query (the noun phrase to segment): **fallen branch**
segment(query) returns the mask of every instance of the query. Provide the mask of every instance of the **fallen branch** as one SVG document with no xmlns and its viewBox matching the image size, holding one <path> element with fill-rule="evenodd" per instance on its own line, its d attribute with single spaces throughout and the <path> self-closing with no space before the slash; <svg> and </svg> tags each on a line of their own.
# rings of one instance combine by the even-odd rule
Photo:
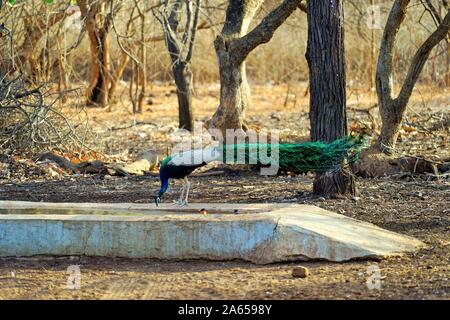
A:
<svg viewBox="0 0 450 320">
<path fill-rule="evenodd" d="M 99 174 L 106 174 L 120 176 L 140 176 L 148 173 L 157 166 L 159 158 L 157 154 L 152 150 L 148 150 L 139 154 L 134 162 L 129 164 L 123 165 L 106 163 L 100 160 L 89 161 L 85 161 L 78 163 L 74 163 L 62 156 L 50 152 L 42 154 L 37 158 L 36 162 L 43 162 L 47 161 L 52 162 L 59 166 L 63 170 L 70 173 Z"/>
<path fill-rule="evenodd" d="M 149 122 L 139 121 L 137 122 L 127 126 L 121 127 L 111 127 L 110 131 L 126 130 L 135 127 L 139 125 L 151 125 L 157 127 L 159 126 L 155 123 L 153 122 Z"/>
</svg>

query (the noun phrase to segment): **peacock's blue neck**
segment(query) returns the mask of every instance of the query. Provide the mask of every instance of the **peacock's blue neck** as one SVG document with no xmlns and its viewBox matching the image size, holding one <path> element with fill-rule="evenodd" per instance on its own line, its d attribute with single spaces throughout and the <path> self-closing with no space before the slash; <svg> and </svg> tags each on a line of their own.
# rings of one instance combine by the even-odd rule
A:
<svg viewBox="0 0 450 320">
<path fill-rule="evenodd" d="M 160 174 L 161 188 L 158 195 L 160 197 L 167 191 L 169 184 L 169 177 L 168 177 L 164 166 L 162 169 L 161 167 Z"/>
</svg>

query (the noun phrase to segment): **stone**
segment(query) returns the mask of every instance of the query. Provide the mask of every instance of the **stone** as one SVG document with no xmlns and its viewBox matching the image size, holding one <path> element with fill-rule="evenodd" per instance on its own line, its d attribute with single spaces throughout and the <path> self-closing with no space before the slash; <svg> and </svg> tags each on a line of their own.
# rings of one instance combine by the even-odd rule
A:
<svg viewBox="0 0 450 320">
<path fill-rule="evenodd" d="M 109 204 L 87 203 L 45 203 L 10 201 L 0 201 L 0 209 L 26 209 L 37 209 L 43 214 L 0 214 L 0 256 L 74 255 L 185 260 L 190 259 L 223 260 L 244 260 L 259 264 L 289 261 L 326 260 L 338 262 L 364 258 L 382 258 L 397 256 L 423 248 L 425 244 L 414 238 L 382 229 L 372 224 L 360 221 L 310 205 L 288 204 L 234 204 L 230 203 L 216 204 L 194 203 L 182 208 L 172 204 L 164 203 L 157 207 L 152 204 L 137 204 L 123 203 Z M 110 210 L 108 215 L 76 210 Z M 59 214 L 53 209 L 72 209 L 71 214 Z M 209 215 L 199 215 L 199 211 L 204 208 Z M 240 215 L 233 214 L 239 208 Z"/>
<path fill-rule="evenodd" d="M 157 167 L 159 161 L 159 157 L 156 151 L 152 150 L 146 150 L 141 152 L 137 155 L 136 159 L 133 163 L 127 164 L 123 166 L 116 166 L 113 168 L 118 174 L 127 175 L 142 175 L 149 172 Z"/>
<path fill-rule="evenodd" d="M 305 278 L 309 276 L 309 270 L 305 267 L 299 266 L 301 267 L 297 267 L 292 270 L 292 276 L 296 278 Z"/>
<path fill-rule="evenodd" d="M 144 159 L 148 161 L 149 165 L 148 171 L 149 170 L 150 171 L 151 170 L 157 166 L 159 160 L 159 156 L 157 152 L 155 150 L 149 149 L 147 150 L 145 150 L 137 154 L 136 159 L 136 160 L 140 160 Z"/>
</svg>

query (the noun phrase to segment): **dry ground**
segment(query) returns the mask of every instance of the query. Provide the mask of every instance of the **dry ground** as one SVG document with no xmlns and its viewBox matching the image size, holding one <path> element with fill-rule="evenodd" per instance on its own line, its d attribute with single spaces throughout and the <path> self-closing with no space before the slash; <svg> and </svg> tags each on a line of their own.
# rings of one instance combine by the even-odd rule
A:
<svg viewBox="0 0 450 320">
<path fill-rule="evenodd" d="M 0 298 L 9 299 L 116 299 L 164 298 L 183 299 L 362 299 L 392 298 L 409 299 L 448 299 L 450 292 L 450 200 L 450 182 L 448 174 L 438 178 L 428 175 L 410 175 L 372 179 L 357 178 L 361 196 L 351 199 L 328 200 L 311 197 L 311 176 L 296 176 L 262 177 L 256 172 L 227 167 L 224 174 L 205 177 L 194 174 L 191 180 L 193 184 L 191 202 L 285 202 L 310 203 L 401 233 L 416 237 L 427 243 L 430 247 L 415 254 L 379 261 L 354 261 L 340 264 L 323 262 L 300 263 L 310 269 L 311 275 L 305 279 L 292 278 L 291 271 L 299 263 L 289 263 L 260 266 L 238 261 L 228 262 L 188 261 L 178 262 L 80 257 L 39 257 L 23 259 L 0 259 Z M 159 185 L 156 175 L 126 178 L 95 175 L 61 176 L 50 178 L 28 168 L 24 162 L 16 161 L 2 165 L 1 170 L 9 173 L 0 178 L 0 200 L 96 202 L 150 202 Z M 97 109 L 88 110 L 97 144 L 114 159 L 128 161 L 139 150 L 152 147 L 161 149 L 170 146 L 170 133 L 176 125 L 176 99 L 167 87 L 155 87 L 151 110 L 137 117 L 138 121 L 155 123 L 124 130 L 110 129 L 131 124 L 132 116 L 119 104 L 114 107 L 112 113 Z M 293 97 L 284 107 L 287 90 L 286 86 L 258 86 L 253 92 L 255 96 L 249 117 L 253 125 L 283 129 L 282 136 L 285 140 L 304 139 L 308 132 L 307 103 L 303 87 L 296 88 L 297 97 L 295 105 Z M 441 89 L 414 96 L 408 115 L 414 130 L 405 132 L 400 143 L 400 150 L 420 155 L 448 156 L 448 127 L 429 132 L 419 126 L 414 127 L 413 116 L 432 114 L 437 117 L 448 107 L 449 93 Z M 196 113 L 199 120 L 212 113 L 217 103 L 217 86 L 199 87 L 196 101 Z M 81 265 L 81 289 L 73 291 L 66 289 L 68 265 Z M 368 277 L 367 268 L 372 265 L 380 266 L 382 279 L 381 290 L 369 290 L 366 284 Z M 366 108 L 374 102 L 365 96 L 353 93 L 349 100 L 352 108 Z M 177 195 L 181 185 L 175 184 L 164 201 L 172 201 Z M 351 122 L 356 119 L 356 113 L 350 113 Z M 431 118 L 430 126 L 440 120 Z"/>
<path fill-rule="evenodd" d="M 361 195 L 359 199 L 324 200 L 309 198 L 310 182 L 306 177 L 294 177 L 264 178 L 246 173 L 234 176 L 217 178 L 193 177 L 194 190 L 191 201 L 235 202 L 290 201 L 312 203 L 362 220 L 371 222 L 387 229 L 417 237 L 429 244 L 430 248 L 405 257 L 378 261 L 358 261 L 339 264 L 320 262 L 300 264 L 310 268 L 311 275 L 306 279 L 296 279 L 291 277 L 292 268 L 298 264 L 293 263 L 258 266 L 242 262 L 212 262 L 202 261 L 180 262 L 167 262 L 148 260 L 109 259 L 81 257 L 64 258 L 0 259 L 0 297 L 10 299 L 58 298 L 71 299 L 128 298 L 221 299 L 290 299 L 317 298 L 356 299 L 365 298 L 448 299 L 450 291 L 449 274 L 450 250 L 449 189 L 448 182 L 396 181 L 390 179 L 364 180 L 359 181 Z M 15 185 L 1 185 L 1 199 L 59 201 L 149 202 L 158 185 L 157 178 L 105 179 L 101 177 L 91 177 L 78 180 L 76 187 L 71 180 Z M 74 264 L 81 265 L 82 290 L 71 291 L 66 288 L 67 275 L 66 268 Z M 374 264 L 379 266 L 383 277 L 381 290 L 369 290 L 366 285 L 368 276 L 367 267 Z M 168 200 L 173 199 L 179 188 L 175 187 Z"/>
</svg>

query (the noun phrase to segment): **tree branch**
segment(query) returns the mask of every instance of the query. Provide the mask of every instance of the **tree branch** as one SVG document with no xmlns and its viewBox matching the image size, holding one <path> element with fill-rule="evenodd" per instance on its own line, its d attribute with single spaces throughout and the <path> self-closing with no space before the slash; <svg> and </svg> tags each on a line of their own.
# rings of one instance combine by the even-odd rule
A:
<svg viewBox="0 0 450 320">
<path fill-rule="evenodd" d="M 284 0 L 280 5 L 271 12 L 250 32 L 244 36 L 233 41 L 231 45 L 236 51 L 236 60 L 240 62 L 244 61 L 250 52 L 260 45 L 269 42 L 275 32 L 282 24 L 299 6 L 302 0 Z"/>
<path fill-rule="evenodd" d="M 186 62 L 190 62 L 192 58 L 194 44 L 195 42 L 195 38 L 198 25 L 199 15 L 201 3 L 201 0 L 196 0 L 196 4 L 193 22 L 192 29 L 190 33 L 190 36 L 188 50 L 186 57 Z"/>
<path fill-rule="evenodd" d="M 170 16 L 168 16 L 163 7 L 160 11 L 161 15 L 161 19 L 157 18 L 161 23 L 163 28 L 167 46 L 172 62 L 174 62 L 180 58 L 179 56 L 181 52 L 183 46 L 180 42 L 176 35 L 178 27 L 179 21 L 179 11 L 182 4 L 181 0 L 177 0 L 174 4 L 171 9 Z"/>
<path fill-rule="evenodd" d="M 431 1 L 432 0 L 423 0 L 424 2 L 423 4 L 425 8 L 425 10 L 429 11 L 430 14 L 437 26 L 442 23 L 442 18 L 440 14 L 436 8 Z"/>
<path fill-rule="evenodd" d="M 406 105 L 411 95 L 415 85 L 422 70 L 431 52 L 436 45 L 441 41 L 445 39 L 450 29 L 450 9 L 438 27 L 427 39 L 418 50 L 415 55 L 412 61 L 403 85 L 398 98 L 400 106 Z"/>
<path fill-rule="evenodd" d="M 186 46 L 188 39 L 190 39 L 190 34 L 192 31 L 192 24 L 193 20 L 192 9 L 192 1 L 188 0 L 185 0 L 186 4 L 187 18 L 186 20 L 185 29 L 181 40 L 182 44 Z"/>
<path fill-rule="evenodd" d="M 301 1 L 298 6 L 299 9 L 305 13 L 307 13 L 307 5 Z"/>
<path fill-rule="evenodd" d="M 204 30 L 212 28 L 218 26 L 223 25 L 223 22 L 219 22 L 215 24 L 208 24 L 207 22 L 203 21 L 198 25 L 197 30 Z M 159 34 L 161 35 L 151 35 L 147 38 L 146 38 L 145 42 L 152 42 L 161 41 L 165 40 L 165 35 L 163 34 Z M 184 29 L 180 29 L 179 32 L 184 32 Z M 157 21 L 161 22 L 160 20 Z"/>
</svg>

